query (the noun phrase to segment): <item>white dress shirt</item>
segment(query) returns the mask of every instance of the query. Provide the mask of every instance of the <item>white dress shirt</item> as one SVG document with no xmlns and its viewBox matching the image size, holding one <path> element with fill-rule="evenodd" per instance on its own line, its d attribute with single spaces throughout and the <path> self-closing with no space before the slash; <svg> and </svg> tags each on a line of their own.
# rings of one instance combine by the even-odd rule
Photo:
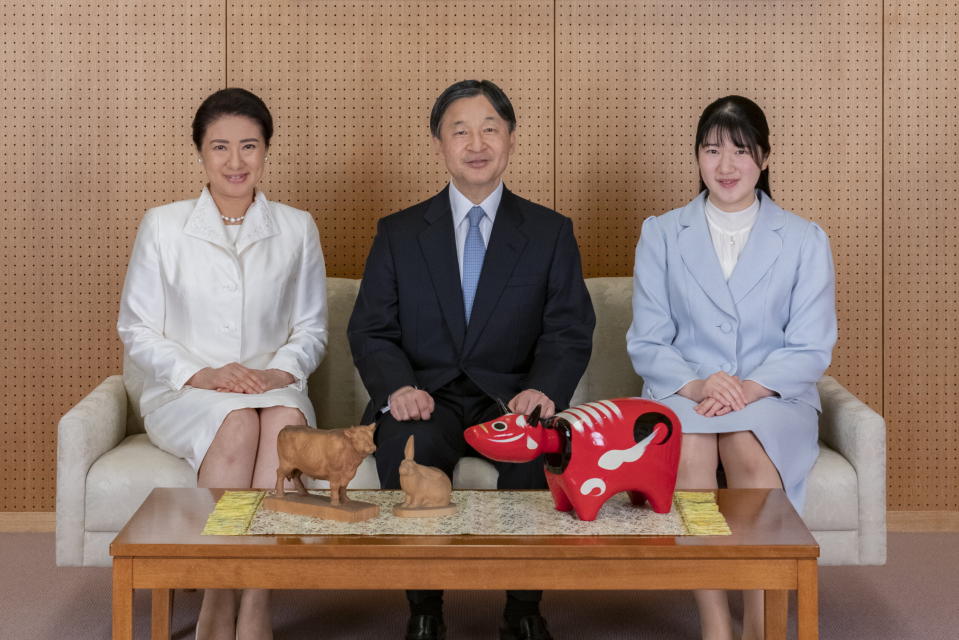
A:
<svg viewBox="0 0 959 640">
<path fill-rule="evenodd" d="M 460 273 L 462 280 L 464 248 L 469 228 L 468 212 L 476 205 L 460 192 L 451 181 L 449 187 L 449 192 L 458 261 Z M 479 205 L 484 210 L 485 216 L 480 220 L 479 227 L 484 244 L 488 247 L 489 240 L 498 207 L 500 203 L 504 187 L 503 182 L 501 181 L 494 191 Z"/>
<path fill-rule="evenodd" d="M 760 200 L 757 196 L 751 205 L 739 212 L 728 212 L 720 210 L 707 199 L 705 203 L 705 211 L 713 245 L 720 263 L 725 280 L 729 279 L 737 263 L 742 250 L 746 243 L 760 208 Z"/>
</svg>

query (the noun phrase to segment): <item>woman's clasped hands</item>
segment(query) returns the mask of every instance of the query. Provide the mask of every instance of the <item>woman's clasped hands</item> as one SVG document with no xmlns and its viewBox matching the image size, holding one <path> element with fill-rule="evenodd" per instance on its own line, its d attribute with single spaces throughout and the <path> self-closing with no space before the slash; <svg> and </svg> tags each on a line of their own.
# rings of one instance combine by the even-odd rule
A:
<svg viewBox="0 0 959 640">
<path fill-rule="evenodd" d="M 705 379 L 693 380 L 679 390 L 678 394 L 698 403 L 694 410 L 705 417 L 720 416 L 743 409 L 747 405 L 760 399 L 774 395 L 773 391 L 752 380 L 743 381 L 738 377 L 719 370 Z"/>
<path fill-rule="evenodd" d="M 207 367 L 197 372 L 186 383 L 196 388 L 212 390 L 220 392 L 256 394 L 283 387 L 293 383 L 296 379 L 290 373 L 277 369 L 259 370 L 249 368 L 241 364 L 233 362 L 218 368 Z"/>
</svg>

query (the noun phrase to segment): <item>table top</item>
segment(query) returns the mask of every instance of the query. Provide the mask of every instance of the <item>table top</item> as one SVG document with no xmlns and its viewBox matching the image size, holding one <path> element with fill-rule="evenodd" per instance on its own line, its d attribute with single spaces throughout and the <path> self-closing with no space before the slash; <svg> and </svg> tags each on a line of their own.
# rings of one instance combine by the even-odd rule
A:
<svg viewBox="0 0 959 640">
<path fill-rule="evenodd" d="M 717 491 L 717 503 L 732 531 L 728 536 L 490 536 L 464 535 L 447 536 L 351 535 L 323 536 L 205 536 L 200 533 L 224 489 L 155 488 L 111 544 L 110 552 L 113 557 L 152 557 L 201 558 L 224 557 L 295 558 L 600 558 L 817 558 L 819 553 L 818 545 L 781 489 L 721 489 Z"/>
</svg>

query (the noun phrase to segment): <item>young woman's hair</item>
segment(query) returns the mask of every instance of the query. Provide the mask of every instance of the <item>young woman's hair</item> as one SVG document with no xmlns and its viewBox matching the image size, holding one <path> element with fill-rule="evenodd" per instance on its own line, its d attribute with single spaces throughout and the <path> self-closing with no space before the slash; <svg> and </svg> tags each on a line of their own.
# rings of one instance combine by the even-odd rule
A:
<svg viewBox="0 0 959 640">
<path fill-rule="evenodd" d="M 748 149 L 757 166 L 761 167 L 770 152 L 768 123 L 762 110 L 755 102 L 743 97 L 732 95 L 717 100 L 706 107 L 699 120 L 696 134 L 694 151 L 698 155 L 699 150 L 709 143 L 719 143 L 728 138 L 735 146 Z M 771 197 L 768 168 L 761 171 L 757 187 Z M 700 175 L 700 191 L 708 190 Z"/>
<path fill-rule="evenodd" d="M 271 115 L 264 102 L 256 95 L 244 89 L 238 88 L 228 88 L 217 91 L 206 98 L 197 110 L 192 126 L 192 135 L 196 148 L 200 149 L 207 129 L 215 120 L 226 115 L 235 115 L 244 116 L 253 120 L 259 125 L 266 146 L 268 147 L 273 133 L 273 123 Z"/>
</svg>

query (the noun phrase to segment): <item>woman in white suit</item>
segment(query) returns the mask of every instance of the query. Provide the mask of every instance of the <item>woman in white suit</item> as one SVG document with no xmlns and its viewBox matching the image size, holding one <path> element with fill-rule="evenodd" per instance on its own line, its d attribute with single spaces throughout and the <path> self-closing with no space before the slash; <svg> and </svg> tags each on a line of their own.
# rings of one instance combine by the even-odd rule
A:
<svg viewBox="0 0 959 640">
<path fill-rule="evenodd" d="M 193 140 L 208 183 L 198 198 L 150 209 L 142 221 L 134 245 L 122 295 L 118 330 L 129 357 L 147 378 L 140 403 L 146 430 L 155 445 L 187 460 L 197 471 L 198 487 L 274 487 L 278 462 L 275 437 L 283 425 L 316 423 L 307 391 L 307 378 L 323 359 L 327 338 L 325 267 L 316 227 L 309 213 L 270 201 L 256 187 L 262 175 L 273 128 L 270 112 L 260 98 L 242 89 L 224 89 L 209 96 L 200 107 L 193 122 Z M 268 591 L 246 590 L 237 605 L 233 590 L 205 592 L 196 634 L 198 639 L 271 638 Z"/>
<path fill-rule="evenodd" d="M 702 191 L 690 204 L 644 222 L 636 251 L 633 288 L 633 321 L 627 335 L 628 351 L 635 370 L 644 379 L 644 395 L 669 406 L 681 420 L 684 438 L 677 486 L 683 488 L 715 488 L 720 461 L 730 488 L 783 488 L 799 513 L 804 503 L 806 478 L 817 456 L 819 398 L 816 383 L 829 364 L 836 337 L 834 270 L 828 238 L 820 227 L 780 208 L 770 197 L 768 125 L 761 109 L 747 98 L 728 96 L 708 106 L 700 118 L 695 141 Z M 704 591 L 696 593 L 704 639 L 732 638 L 732 627 L 725 591 Z M 743 639 L 763 638 L 762 592 L 744 593 Z"/>
</svg>

